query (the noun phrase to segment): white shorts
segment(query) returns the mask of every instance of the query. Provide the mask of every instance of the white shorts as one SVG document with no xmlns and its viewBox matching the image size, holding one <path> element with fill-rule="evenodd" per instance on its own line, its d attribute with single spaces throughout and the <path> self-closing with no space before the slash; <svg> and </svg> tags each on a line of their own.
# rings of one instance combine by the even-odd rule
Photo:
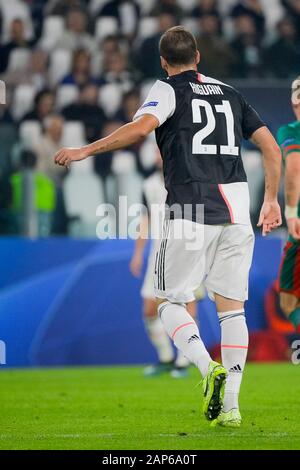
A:
<svg viewBox="0 0 300 470">
<path fill-rule="evenodd" d="M 187 220 L 177 219 L 165 221 L 163 237 L 156 255 L 154 278 L 154 286 L 156 298 L 165 298 L 172 302 L 189 302 L 195 299 L 194 292 L 203 281 L 209 296 L 213 301 L 215 293 L 230 299 L 244 301 L 248 299 L 248 278 L 252 260 L 254 244 L 254 235 L 251 225 L 230 224 L 226 225 L 202 225 Z M 177 234 L 182 234 L 181 238 Z"/>
</svg>

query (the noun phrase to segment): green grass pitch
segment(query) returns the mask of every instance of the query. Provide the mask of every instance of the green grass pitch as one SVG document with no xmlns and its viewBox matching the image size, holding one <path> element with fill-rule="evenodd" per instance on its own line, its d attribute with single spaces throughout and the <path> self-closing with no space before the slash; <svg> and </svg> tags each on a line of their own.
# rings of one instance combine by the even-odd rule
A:
<svg viewBox="0 0 300 470">
<path fill-rule="evenodd" d="M 0 449 L 80 449 L 125 450 L 134 449 L 159 450 L 238 449 L 300 449 L 300 389 L 299 368 L 290 364 L 262 365 L 249 364 L 246 369 L 241 396 L 241 409 L 244 420 L 243 427 L 237 430 L 210 428 L 201 413 L 201 388 L 195 388 L 198 381 L 198 372 L 192 369 L 189 379 L 173 379 L 168 376 L 143 379 L 141 367 L 75 368 L 24 370 L 1 370 L 0 377 L 1 418 L 0 423 Z"/>
</svg>

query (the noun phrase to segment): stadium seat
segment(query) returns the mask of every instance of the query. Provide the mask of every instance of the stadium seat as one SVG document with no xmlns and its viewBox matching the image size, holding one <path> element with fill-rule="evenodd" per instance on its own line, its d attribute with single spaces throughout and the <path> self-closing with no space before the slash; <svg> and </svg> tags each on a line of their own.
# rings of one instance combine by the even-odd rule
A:
<svg viewBox="0 0 300 470">
<path fill-rule="evenodd" d="M 52 15 L 45 18 L 44 22 L 43 27 L 42 37 L 40 41 L 40 46 L 45 49 L 49 50 L 53 48 L 57 40 L 62 34 L 64 30 L 64 26 L 65 24 L 64 19 L 60 16 L 56 16 Z"/>
<path fill-rule="evenodd" d="M 187 12 L 189 12 L 192 8 L 196 6 L 197 2 L 197 0 L 177 0 L 178 5 L 184 10 Z"/>
<path fill-rule="evenodd" d="M 35 89 L 33 85 L 25 84 L 21 84 L 16 87 L 13 97 L 13 101 L 11 109 L 15 119 L 18 120 L 26 113 L 32 108 L 35 94 Z"/>
<path fill-rule="evenodd" d="M 147 138 L 140 148 L 140 160 L 142 165 L 144 169 L 149 169 L 153 167 L 155 165 L 157 154 L 158 148 L 157 150 L 157 145 L 154 139 L 150 138 Z"/>
<path fill-rule="evenodd" d="M 79 121 L 67 121 L 64 125 L 62 139 L 63 146 L 70 147 L 79 147 L 86 144 L 85 137 L 85 132 L 84 125 Z"/>
<path fill-rule="evenodd" d="M 148 15 L 155 5 L 156 1 L 157 0 L 146 0 L 148 1 L 142 0 L 136 0 L 139 5 L 141 9 L 142 14 L 146 16 L 147 15 Z"/>
<path fill-rule="evenodd" d="M 107 3 L 107 0 L 90 0 L 89 5 L 89 9 L 92 15 L 93 14 L 98 13 L 104 4 Z"/>
<path fill-rule="evenodd" d="M 70 51 L 62 49 L 55 49 L 50 55 L 49 78 L 52 85 L 55 86 L 70 72 L 72 59 L 72 55 Z"/>
<path fill-rule="evenodd" d="M 283 8 L 280 0 L 261 0 L 262 5 L 266 16 L 266 24 L 269 34 L 269 35 L 273 33 L 278 22 L 284 15 L 284 8 Z M 268 14 L 271 10 L 272 14 Z"/>
<path fill-rule="evenodd" d="M 158 23 L 157 18 L 153 17 L 145 17 L 140 20 L 139 25 L 138 37 L 141 39 L 144 39 L 153 35 L 158 31 Z"/>
<path fill-rule="evenodd" d="M 101 87 L 99 91 L 99 104 L 103 109 L 108 116 L 110 117 L 114 115 L 118 109 L 121 103 L 122 95 L 122 89 L 120 85 L 112 83 L 113 84 L 108 84 Z"/>
<path fill-rule="evenodd" d="M 117 194 L 121 196 L 127 196 L 127 204 L 129 208 L 131 204 L 135 204 L 141 202 L 142 186 L 142 180 L 141 176 L 137 173 L 136 168 L 136 164 L 134 156 L 130 151 L 121 151 L 115 152 L 112 164 L 112 169 L 116 177 L 117 189 Z"/>
<path fill-rule="evenodd" d="M 234 33 L 234 27 L 232 19 L 229 17 L 225 17 L 223 21 L 223 29 L 224 35 L 228 41 L 231 41 L 233 39 Z"/>
<path fill-rule="evenodd" d="M 105 38 L 107 36 L 112 35 L 118 33 L 118 23 L 116 19 L 108 16 L 106 17 L 102 16 L 104 17 L 101 17 L 96 20 L 95 33 L 96 38 L 101 39 Z"/>
<path fill-rule="evenodd" d="M 120 175 L 129 174 L 135 171 L 136 167 L 135 158 L 131 151 L 121 150 L 119 151 L 114 152 L 114 155 L 112 163 L 112 171 L 113 171 L 115 175 Z"/>
<path fill-rule="evenodd" d="M 186 29 L 194 34 L 198 34 L 199 32 L 199 23 L 197 19 L 189 17 L 187 17 L 183 19 L 182 24 Z"/>
<path fill-rule="evenodd" d="M 218 5 L 222 15 L 223 18 L 223 20 L 225 15 L 229 15 L 231 10 L 232 10 L 233 6 L 237 3 L 237 0 L 227 0 L 224 2 L 219 2 L 219 4 Z"/>
<path fill-rule="evenodd" d="M 42 132 L 40 123 L 36 121 L 27 120 L 20 124 L 20 126 L 19 131 L 22 142 L 26 148 L 34 149 L 37 143 L 38 143 L 41 136 L 41 132 Z"/>
<path fill-rule="evenodd" d="M 8 69 L 9 72 L 23 71 L 23 70 L 27 69 L 31 54 L 32 53 L 28 50 L 30 49 L 20 48 L 15 48 L 11 53 L 9 58 Z"/>
<path fill-rule="evenodd" d="M 74 85 L 69 84 L 71 85 L 60 85 L 57 90 L 56 101 L 56 105 L 58 109 L 61 109 L 77 100 L 79 92 L 77 87 L 78 86 Z"/>
<path fill-rule="evenodd" d="M 104 202 L 103 189 L 100 178 L 95 174 L 91 172 L 76 172 L 71 171 L 64 180 L 63 187 L 64 198 L 67 215 L 71 218 L 76 219 L 70 225 L 70 234 L 85 237 L 96 237 L 96 226 L 98 221 L 96 215 L 97 206 Z M 77 165 L 81 166 L 81 162 Z"/>
</svg>

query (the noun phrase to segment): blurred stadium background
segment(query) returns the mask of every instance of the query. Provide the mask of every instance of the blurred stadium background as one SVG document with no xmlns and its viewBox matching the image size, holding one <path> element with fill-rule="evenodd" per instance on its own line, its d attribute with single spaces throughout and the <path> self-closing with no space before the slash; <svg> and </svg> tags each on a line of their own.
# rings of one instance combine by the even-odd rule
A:
<svg viewBox="0 0 300 470">
<path fill-rule="evenodd" d="M 160 35 L 165 29 L 180 23 L 195 33 L 202 56 L 200 71 L 237 86 L 258 111 L 275 134 L 279 126 L 294 119 L 289 105 L 291 81 L 299 74 L 300 52 L 300 0 L 13 0 L 0 0 L 0 79 L 6 82 L 8 104 L 0 106 L 0 338 L 7 346 L 7 366 L 144 363 L 155 359 L 144 332 L 141 318 L 140 281 L 131 277 L 128 266 L 133 247 L 133 240 L 96 240 L 97 206 L 105 201 L 118 206 L 118 195 L 126 195 L 130 203 L 142 201 L 142 181 L 155 170 L 156 147 L 153 137 L 124 151 L 99 156 L 76 165 L 67 172 L 53 165 L 53 155 L 62 146 L 78 146 L 101 137 L 131 119 L 155 79 L 162 76 L 157 48 Z M 276 287 L 271 287 L 277 274 L 283 241 L 286 235 L 284 230 L 264 240 L 257 234 L 256 250 L 250 281 L 250 300 L 247 305 L 248 322 L 252 335 L 254 359 L 287 359 L 292 330 L 282 317 L 277 304 Z M 252 197 L 251 216 L 255 227 L 263 191 L 263 176 L 260 153 L 247 143 L 243 155 Z M 213 348 L 219 339 L 218 326 L 213 305 L 206 299 L 199 304 L 200 327 L 206 343 Z M 112 336 L 117 347 L 110 347 Z"/>
</svg>

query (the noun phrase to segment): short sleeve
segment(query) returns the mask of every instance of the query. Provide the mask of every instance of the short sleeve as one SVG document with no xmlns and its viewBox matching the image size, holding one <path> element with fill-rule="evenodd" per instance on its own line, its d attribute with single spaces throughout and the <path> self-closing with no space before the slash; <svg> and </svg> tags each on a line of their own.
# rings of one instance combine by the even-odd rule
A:
<svg viewBox="0 0 300 470">
<path fill-rule="evenodd" d="M 243 137 L 246 139 L 252 138 L 251 137 L 255 131 L 262 127 L 266 126 L 266 125 L 262 120 L 258 114 L 254 109 L 253 107 L 248 104 L 246 100 L 242 97 L 242 104 L 243 110 L 242 125 Z"/>
<path fill-rule="evenodd" d="M 300 154 L 300 140 L 297 134 L 294 129 L 289 126 L 283 126 L 278 130 L 277 137 L 278 144 L 279 144 L 281 149 L 283 158 L 287 157 L 290 153 L 299 152 Z"/>
<path fill-rule="evenodd" d="M 166 120 L 172 116 L 175 110 L 176 104 L 175 94 L 174 90 L 171 85 L 162 81 L 157 80 L 151 89 L 146 99 L 134 116 L 133 119 L 134 120 L 141 116 L 148 114 L 151 114 L 157 118 L 159 122 L 159 126 L 163 124 Z"/>
</svg>

